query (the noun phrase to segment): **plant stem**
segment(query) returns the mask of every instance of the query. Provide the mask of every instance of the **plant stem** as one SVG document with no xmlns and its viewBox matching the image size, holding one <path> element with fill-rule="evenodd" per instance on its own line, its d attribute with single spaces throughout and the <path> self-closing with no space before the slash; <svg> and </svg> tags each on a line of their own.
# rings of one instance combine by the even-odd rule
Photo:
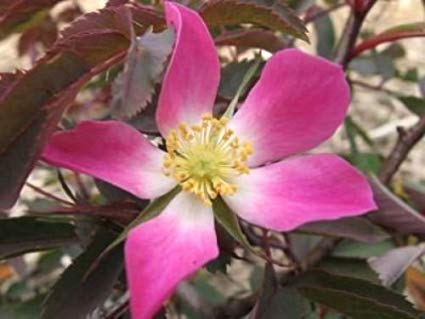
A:
<svg viewBox="0 0 425 319">
<path fill-rule="evenodd" d="M 346 23 L 343 34 L 338 44 L 335 56 L 335 62 L 341 65 L 345 71 L 350 61 L 351 52 L 355 44 L 361 29 L 361 27 L 367 15 L 377 0 L 370 0 L 366 7 L 363 11 L 359 12 L 352 11 L 350 16 Z"/>
<path fill-rule="evenodd" d="M 65 205 L 69 205 L 73 207 L 74 203 L 67 201 L 50 193 L 35 185 L 29 182 L 26 182 L 26 186 L 30 187 L 32 189 L 36 192 L 44 196 L 53 200 L 61 203 Z"/>
<path fill-rule="evenodd" d="M 401 128 L 398 129 L 399 136 L 397 141 L 393 149 L 383 164 L 378 176 L 379 178 L 384 184 L 388 184 L 408 154 L 417 143 L 425 134 L 425 116 L 422 116 L 418 122 L 408 130 L 405 130 Z"/>
<path fill-rule="evenodd" d="M 381 85 L 373 85 L 366 82 L 361 81 L 357 80 L 351 80 L 350 78 L 350 83 L 357 86 L 365 88 L 370 90 L 379 91 L 383 92 L 394 97 L 401 95 L 401 94 L 391 90 L 385 88 Z"/>
</svg>

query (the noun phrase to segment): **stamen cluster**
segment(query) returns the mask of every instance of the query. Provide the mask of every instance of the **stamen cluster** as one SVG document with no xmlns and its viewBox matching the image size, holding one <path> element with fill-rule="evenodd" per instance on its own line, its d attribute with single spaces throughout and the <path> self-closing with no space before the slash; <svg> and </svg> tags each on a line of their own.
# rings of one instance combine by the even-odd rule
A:
<svg viewBox="0 0 425 319">
<path fill-rule="evenodd" d="M 200 197 L 205 204 L 211 205 L 211 200 L 220 195 L 233 195 L 237 190 L 236 185 L 230 182 L 232 178 L 241 174 L 248 174 L 247 158 L 253 153 L 253 146 L 248 142 L 241 142 L 231 129 L 227 128 L 228 119 L 223 117 L 219 119 L 213 118 L 211 114 L 204 114 L 199 125 L 189 126 L 184 123 L 180 124 L 177 129 L 171 131 L 166 140 L 167 154 L 164 159 L 164 174 L 172 177 L 181 185 L 183 190 L 193 193 Z"/>
</svg>

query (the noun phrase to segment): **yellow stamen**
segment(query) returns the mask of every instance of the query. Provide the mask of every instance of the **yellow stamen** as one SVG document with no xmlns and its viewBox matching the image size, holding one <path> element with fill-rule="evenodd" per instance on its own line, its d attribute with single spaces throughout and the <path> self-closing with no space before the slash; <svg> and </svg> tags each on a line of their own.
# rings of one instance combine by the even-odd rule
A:
<svg viewBox="0 0 425 319">
<path fill-rule="evenodd" d="M 220 195 L 234 195 L 237 191 L 237 186 L 232 183 L 232 179 L 241 174 L 249 174 L 249 168 L 247 164 L 247 159 L 254 151 L 251 143 L 239 140 L 232 129 L 225 127 L 229 123 L 227 118 L 216 119 L 210 114 L 203 114 L 198 125 L 189 126 L 184 123 L 179 124 L 176 130 L 172 130 L 166 140 L 167 154 L 163 159 L 164 175 L 173 177 L 182 187 L 183 191 L 195 193 L 208 207 L 212 205 L 211 200 Z"/>
</svg>

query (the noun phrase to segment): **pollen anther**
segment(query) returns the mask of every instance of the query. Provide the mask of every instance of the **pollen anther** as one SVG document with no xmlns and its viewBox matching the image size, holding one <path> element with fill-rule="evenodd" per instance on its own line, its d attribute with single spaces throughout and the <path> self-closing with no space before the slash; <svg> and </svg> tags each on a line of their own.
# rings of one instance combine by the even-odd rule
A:
<svg viewBox="0 0 425 319">
<path fill-rule="evenodd" d="M 247 164 L 247 159 L 253 152 L 253 146 L 247 141 L 241 142 L 232 129 L 226 127 L 228 118 L 215 119 L 211 114 L 203 114 L 199 124 L 190 126 L 184 123 L 179 124 L 176 130 L 170 132 L 166 140 L 167 154 L 164 158 L 163 167 L 165 175 L 173 177 L 182 187 L 183 191 L 191 192 L 197 195 L 207 205 L 212 205 L 211 200 L 220 195 L 234 195 L 237 191 L 237 186 L 231 181 L 235 177 L 242 174 L 249 174 L 249 168 Z"/>
</svg>

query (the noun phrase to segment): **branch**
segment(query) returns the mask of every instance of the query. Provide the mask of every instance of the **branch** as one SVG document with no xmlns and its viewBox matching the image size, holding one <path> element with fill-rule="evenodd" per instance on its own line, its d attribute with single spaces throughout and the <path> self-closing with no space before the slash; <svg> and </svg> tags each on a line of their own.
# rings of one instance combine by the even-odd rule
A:
<svg viewBox="0 0 425 319">
<path fill-rule="evenodd" d="M 388 184 L 393 176 L 397 171 L 400 166 L 411 150 L 416 144 L 425 134 L 425 115 L 416 124 L 406 131 L 402 128 L 398 129 L 399 136 L 396 144 L 384 163 L 379 173 L 378 177 L 384 184 Z M 360 30 L 360 27 L 365 18 L 366 14 L 377 0 L 371 0 L 367 5 L 366 11 L 359 13 L 353 13 L 348 22 L 346 27 L 348 30 L 344 35 L 340 43 L 340 51 L 336 59 L 345 69 L 352 57 L 351 50 L 347 45 L 354 46 L 357 35 Z M 395 95 L 395 93 L 380 87 L 375 87 L 360 81 L 352 81 L 352 83 L 371 89 L 377 90 L 381 90 L 391 95 Z M 345 35 L 348 39 L 343 40 Z"/>
<path fill-rule="evenodd" d="M 351 15 L 346 24 L 344 30 L 343 34 L 339 42 L 335 56 L 335 62 L 341 65 L 345 71 L 350 60 L 352 48 L 353 48 L 355 44 L 365 18 L 377 0 L 369 0 L 369 1 L 363 11 L 352 11 Z"/>
<path fill-rule="evenodd" d="M 378 177 L 384 184 L 388 184 L 393 176 L 397 171 L 400 166 L 411 150 L 416 144 L 425 134 L 425 116 L 422 116 L 420 120 L 416 124 L 406 131 L 401 128 L 398 129 L 399 136 L 396 144 L 384 163 L 379 173 Z"/>
<path fill-rule="evenodd" d="M 27 186 L 36 192 L 48 198 L 61 203 L 65 205 L 74 206 L 74 203 L 70 202 L 44 190 L 41 188 L 29 182 L 26 182 L 26 186 Z"/>
<path fill-rule="evenodd" d="M 396 97 L 400 95 L 402 95 L 401 94 L 383 87 L 382 85 L 374 85 L 358 80 L 354 80 L 350 79 L 350 83 L 354 85 L 355 85 L 371 90 L 383 92 L 391 96 Z"/>
</svg>

